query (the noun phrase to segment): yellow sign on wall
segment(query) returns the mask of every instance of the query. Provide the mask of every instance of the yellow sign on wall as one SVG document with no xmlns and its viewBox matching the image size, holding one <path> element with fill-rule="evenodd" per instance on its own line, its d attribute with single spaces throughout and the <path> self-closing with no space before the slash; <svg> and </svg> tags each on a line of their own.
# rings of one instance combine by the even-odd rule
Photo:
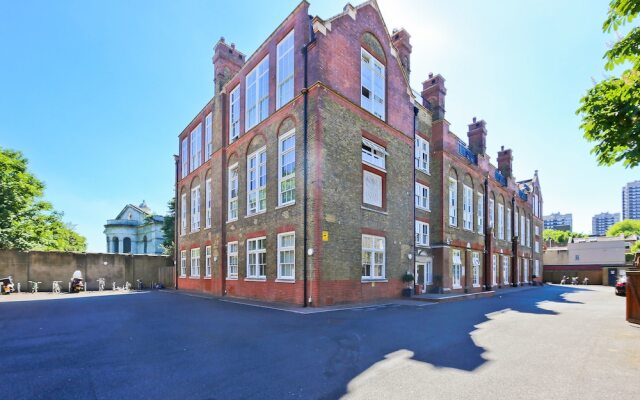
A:
<svg viewBox="0 0 640 400">
<path fill-rule="evenodd" d="M 322 231 L 322 241 L 329 241 L 329 232 L 327 231 Z"/>
</svg>

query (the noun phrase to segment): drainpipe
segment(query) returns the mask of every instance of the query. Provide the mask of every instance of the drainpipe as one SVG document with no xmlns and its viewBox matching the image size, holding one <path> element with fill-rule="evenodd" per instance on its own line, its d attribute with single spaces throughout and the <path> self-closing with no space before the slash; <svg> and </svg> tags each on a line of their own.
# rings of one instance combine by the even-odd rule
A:
<svg viewBox="0 0 640 400">
<path fill-rule="evenodd" d="M 484 263 L 484 291 L 491 291 L 491 284 L 489 280 L 489 264 L 492 263 L 492 245 L 491 247 L 492 235 L 488 232 L 489 212 L 489 182 L 488 178 L 485 178 L 484 183 L 484 188 L 485 198 L 483 202 L 483 224 L 485 232 L 485 240 Z M 497 267 L 496 270 L 497 273 Z"/>
<path fill-rule="evenodd" d="M 177 214 L 178 206 L 177 202 L 178 196 L 178 182 L 179 156 L 174 154 L 175 168 L 175 179 L 174 202 L 174 249 L 173 253 L 174 257 L 174 289 L 178 291 L 178 268 L 177 264 L 178 258 L 178 213 Z"/>
<path fill-rule="evenodd" d="M 313 41 L 313 39 L 302 47 L 304 63 L 304 86 L 302 91 L 303 95 L 303 183 L 303 242 L 304 246 L 303 267 L 303 306 L 308 308 L 308 256 L 307 252 L 308 246 L 308 231 L 307 227 L 308 221 L 308 199 L 307 201 L 308 169 L 308 47 Z"/>
<path fill-rule="evenodd" d="M 414 158 L 413 169 L 412 168 L 413 174 L 413 222 L 412 220 L 414 236 L 413 237 L 413 247 L 412 245 L 413 253 L 412 260 L 413 264 L 414 274 L 417 275 L 416 266 L 416 253 L 417 253 L 415 236 L 416 236 L 415 228 L 416 226 L 416 219 L 415 194 L 416 180 L 415 153 L 416 134 L 417 118 L 419 110 L 415 105 L 413 108 L 414 115 L 413 122 L 413 146 L 412 144 Z M 414 276 L 414 287 L 415 287 L 417 276 Z M 429 228 L 429 237 L 431 232 Z M 426 269 L 423 273 L 426 275 Z"/>
<path fill-rule="evenodd" d="M 227 240 L 226 221 L 228 218 L 228 186 L 227 175 L 228 171 L 227 158 L 227 150 L 229 134 L 228 118 L 224 118 L 227 116 L 227 96 L 223 93 L 219 93 L 222 123 L 221 162 L 221 169 L 220 173 L 221 177 L 221 208 L 220 212 L 221 230 L 221 237 L 224 239 L 221 244 L 219 260 L 220 272 L 220 290 L 221 296 L 226 296 L 226 286 L 227 258 Z M 213 169 L 213 156 L 211 159 L 212 171 Z"/>
<path fill-rule="evenodd" d="M 512 251 L 511 274 L 512 287 L 517 287 L 517 275 L 516 277 L 517 265 L 518 243 L 519 237 L 518 232 L 514 232 L 517 234 L 512 237 Z M 515 212 L 516 208 L 515 193 L 512 197 L 512 228 L 516 227 L 515 222 Z"/>
</svg>

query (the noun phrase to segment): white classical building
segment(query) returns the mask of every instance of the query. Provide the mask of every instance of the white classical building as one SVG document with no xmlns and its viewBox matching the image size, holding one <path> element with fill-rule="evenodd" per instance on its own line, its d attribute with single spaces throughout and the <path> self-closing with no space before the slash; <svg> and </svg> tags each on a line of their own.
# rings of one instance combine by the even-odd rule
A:
<svg viewBox="0 0 640 400">
<path fill-rule="evenodd" d="M 153 213 L 144 201 L 138 206 L 131 204 L 126 205 L 121 212 L 117 215 L 115 219 L 107 220 L 104 232 L 106 236 L 106 252 L 113 253 L 148 254 L 162 254 L 163 252 L 161 245 L 164 239 L 162 229 L 164 217 Z"/>
</svg>

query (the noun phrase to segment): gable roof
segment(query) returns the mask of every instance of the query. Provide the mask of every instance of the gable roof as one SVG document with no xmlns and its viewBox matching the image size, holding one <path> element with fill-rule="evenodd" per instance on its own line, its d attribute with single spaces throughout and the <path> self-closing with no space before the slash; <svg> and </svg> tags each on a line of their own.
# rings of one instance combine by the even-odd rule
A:
<svg viewBox="0 0 640 400">
<path fill-rule="evenodd" d="M 116 219 L 121 219 L 122 215 L 125 213 L 128 208 L 132 208 L 136 211 L 146 216 L 151 215 L 153 214 L 150 212 L 148 212 L 139 207 L 132 204 L 127 204 L 116 217 Z"/>
</svg>

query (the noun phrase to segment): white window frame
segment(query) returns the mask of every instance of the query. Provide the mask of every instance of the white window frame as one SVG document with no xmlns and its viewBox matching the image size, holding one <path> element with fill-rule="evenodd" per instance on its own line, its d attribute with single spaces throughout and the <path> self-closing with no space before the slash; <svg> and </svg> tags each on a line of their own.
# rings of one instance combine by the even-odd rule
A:
<svg viewBox="0 0 640 400">
<path fill-rule="evenodd" d="M 386 241 L 385 237 L 362 234 L 362 281 L 379 280 L 384 280 L 386 275 Z M 365 254 L 368 254 L 369 259 L 371 262 L 369 266 L 369 274 L 365 275 Z M 382 254 L 382 263 L 376 263 L 376 254 Z M 371 245 L 367 248 L 365 242 L 367 242 L 371 240 Z M 381 270 L 381 274 L 376 274 L 376 268 Z M 379 246 L 380 242 L 382 246 Z"/>
<path fill-rule="evenodd" d="M 527 247 L 531 247 L 531 220 L 532 219 L 528 218 L 526 220 L 526 245 Z"/>
<path fill-rule="evenodd" d="M 212 224 L 212 195 L 211 178 L 208 178 L 205 182 L 205 228 L 210 228 Z"/>
<path fill-rule="evenodd" d="M 449 177 L 449 226 L 457 227 L 458 223 L 457 218 L 457 180 Z"/>
<path fill-rule="evenodd" d="M 507 208 L 506 215 L 506 231 L 505 240 L 510 241 L 511 241 L 512 237 L 512 233 L 511 214 L 511 208 Z"/>
<path fill-rule="evenodd" d="M 515 209 L 514 212 L 514 235 L 520 237 L 519 234 L 519 213 L 517 209 Z"/>
<path fill-rule="evenodd" d="M 539 253 L 540 251 L 540 244 L 539 240 L 535 240 L 534 243 L 534 251 L 535 253 Z"/>
<path fill-rule="evenodd" d="M 425 267 L 425 285 L 432 285 L 433 283 L 433 261 L 429 258 L 424 265 Z"/>
<path fill-rule="evenodd" d="M 281 233 L 277 235 L 277 279 L 285 281 L 295 281 L 295 232 L 293 231 L 287 232 Z M 283 274 L 283 252 L 291 252 L 293 256 L 291 263 L 286 263 L 291 265 L 291 274 L 287 275 Z M 282 239 L 286 237 L 293 237 L 293 244 L 289 246 L 282 246 Z"/>
<path fill-rule="evenodd" d="M 294 29 L 277 44 L 276 88 L 276 109 L 278 109 L 293 99 L 294 95 L 294 42 L 295 44 Z M 281 72 L 289 69 L 289 73 L 285 76 L 281 77 Z M 282 93 L 284 89 L 287 93 Z"/>
<path fill-rule="evenodd" d="M 384 147 L 366 138 L 362 138 L 362 162 L 369 165 L 386 172 L 386 157 L 387 153 Z"/>
<path fill-rule="evenodd" d="M 296 141 L 295 130 L 291 130 L 291 131 L 282 135 L 278 141 L 278 206 L 280 207 L 288 205 L 295 204 L 296 196 L 296 187 L 295 183 L 296 175 Z M 284 161 L 285 157 L 291 154 L 293 155 L 293 170 L 285 175 L 283 175 Z M 293 146 L 285 151 L 282 150 L 286 140 L 293 138 Z M 288 183 L 292 183 L 292 188 L 284 189 Z M 291 198 L 285 201 L 282 198 L 289 197 L 288 193 L 292 193 Z"/>
<path fill-rule="evenodd" d="M 540 273 L 540 260 L 536 260 L 538 259 L 534 260 L 534 274 L 535 274 L 537 278 L 541 278 Z"/>
<path fill-rule="evenodd" d="M 228 221 L 234 221 L 238 219 L 239 210 L 238 209 L 239 184 L 238 163 L 235 163 L 228 168 L 228 183 L 227 187 L 228 203 Z"/>
<path fill-rule="evenodd" d="M 426 211 L 430 211 L 430 188 L 427 186 L 417 182 L 415 184 L 415 207 Z"/>
<path fill-rule="evenodd" d="M 247 239 L 246 242 L 247 259 L 246 264 L 246 275 L 247 279 L 266 280 L 266 236 L 256 237 L 258 238 Z M 255 249 L 251 249 L 251 244 L 253 243 L 257 244 Z M 255 268 L 254 273 L 251 272 L 252 266 Z M 264 247 L 257 247 L 261 242 Z M 255 262 L 251 262 L 253 257 Z"/>
<path fill-rule="evenodd" d="M 239 242 L 237 241 L 227 242 L 227 279 L 238 279 L 239 259 L 238 255 L 239 253 Z"/>
<path fill-rule="evenodd" d="M 181 252 L 180 250 L 180 277 L 186 277 L 186 250 L 182 250 Z"/>
<path fill-rule="evenodd" d="M 528 283 L 529 269 L 529 259 L 525 258 L 523 258 L 523 281 L 524 283 Z"/>
<path fill-rule="evenodd" d="M 473 189 L 467 185 L 463 184 L 463 229 L 470 231 L 473 231 Z"/>
<path fill-rule="evenodd" d="M 211 246 L 206 246 L 205 249 L 205 278 L 210 278 L 211 276 L 212 267 L 211 262 Z"/>
<path fill-rule="evenodd" d="M 185 178 L 189 173 L 189 161 L 190 157 L 189 150 L 188 137 L 186 137 L 182 140 L 181 155 L 181 178 Z"/>
<path fill-rule="evenodd" d="M 509 283 L 509 272 L 510 264 L 509 257 L 505 256 L 502 256 L 502 260 L 503 278 L 503 284 L 508 285 Z"/>
<path fill-rule="evenodd" d="M 492 285 L 495 286 L 497 285 L 498 277 L 498 255 L 496 254 L 492 254 Z"/>
<path fill-rule="evenodd" d="M 503 240 L 504 240 L 505 236 L 504 225 L 504 205 L 500 203 L 498 203 L 498 239 Z"/>
<path fill-rule="evenodd" d="M 494 199 L 490 198 L 489 199 L 489 228 L 493 228 L 495 223 L 495 203 Z M 495 235 L 495 229 L 494 231 L 494 237 Z"/>
<path fill-rule="evenodd" d="M 416 169 L 428 174 L 430 173 L 430 155 L 429 153 L 430 149 L 430 145 L 428 141 L 416 135 L 415 142 L 415 165 Z"/>
<path fill-rule="evenodd" d="M 267 160 L 266 145 L 251 154 L 247 158 L 247 216 L 259 214 L 266 211 Z M 264 161 L 262 164 L 261 159 L 264 153 Z M 252 161 L 254 161 L 253 167 L 252 165 Z M 255 197 L 255 201 L 251 199 Z M 260 182 L 264 179 L 263 183 Z M 254 203 L 252 206 L 252 200 Z M 252 185 L 254 186 L 252 190 Z"/>
<path fill-rule="evenodd" d="M 205 161 L 210 159 L 212 155 L 213 151 L 212 127 L 212 113 L 208 113 L 205 119 L 205 150 L 206 148 L 205 155 Z"/>
<path fill-rule="evenodd" d="M 386 79 L 385 66 L 368 52 L 363 48 L 361 48 L 361 88 L 360 92 L 361 96 L 361 107 L 383 120 L 385 120 L 386 94 Z M 365 81 L 365 74 L 370 75 L 370 83 L 371 87 L 366 86 Z M 363 88 L 369 92 L 370 97 L 366 97 L 363 93 Z M 380 85 L 380 80 L 382 88 L 376 87 Z M 382 100 L 378 102 L 376 98 Z"/>
<path fill-rule="evenodd" d="M 191 232 L 196 232 L 200 230 L 200 185 L 196 185 L 191 191 Z"/>
<path fill-rule="evenodd" d="M 269 113 L 269 55 L 259 62 L 247 75 L 245 79 L 245 89 L 246 93 L 245 100 L 245 131 L 247 131 L 255 126 L 268 117 Z M 251 103 L 252 99 L 256 103 Z M 254 111 L 255 115 L 251 116 Z"/>
<path fill-rule="evenodd" d="M 383 201 L 384 194 L 383 185 L 383 177 L 380 175 L 367 170 L 363 170 L 362 200 L 364 204 L 372 205 L 376 207 L 382 207 L 384 202 Z"/>
<path fill-rule="evenodd" d="M 190 277 L 195 277 L 199 278 L 200 276 L 200 248 L 192 248 L 191 251 L 190 265 L 191 265 Z"/>
<path fill-rule="evenodd" d="M 416 246 L 427 247 L 430 245 L 429 237 L 430 233 L 430 229 L 429 224 L 422 221 L 415 221 L 415 242 Z"/>
<path fill-rule="evenodd" d="M 191 151 L 190 155 L 191 165 L 190 172 L 192 172 L 198 168 L 202 163 L 202 124 L 200 123 L 192 131 L 190 135 L 191 147 Z"/>
<path fill-rule="evenodd" d="M 484 235 L 484 194 L 480 192 L 477 192 L 478 199 L 477 204 L 478 209 L 477 214 L 477 222 L 478 230 L 477 230 L 479 234 Z"/>
<path fill-rule="evenodd" d="M 181 207 L 180 211 L 181 217 L 181 228 L 180 232 L 181 236 L 187 235 L 187 197 L 186 192 L 181 195 Z"/>
<path fill-rule="evenodd" d="M 475 287 L 480 287 L 480 269 L 481 265 L 480 258 L 480 253 L 478 252 L 473 252 L 471 253 L 472 269 L 472 286 Z"/>
<path fill-rule="evenodd" d="M 229 143 L 233 143 L 236 139 L 237 140 L 240 134 L 240 84 L 230 92 L 229 101 L 230 105 L 229 110 Z"/>
<path fill-rule="evenodd" d="M 526 242 L 526 236 L 525 229 L 526 231 L 525 219 L 526 219 L 524 214 L 521 213 L 520 218 L 520 244 L 523 246 L 525 246 Z"/>
<path fill-rule="evenodd" d="M 462 284 L 463 274 L 464 269 L 462 268 L 461 251 L 456 249 L 455 248 L 452 252 L 451 276 L 452 282 L 452 289 L 458 289 L 462 288 Z"/>
</svg>

